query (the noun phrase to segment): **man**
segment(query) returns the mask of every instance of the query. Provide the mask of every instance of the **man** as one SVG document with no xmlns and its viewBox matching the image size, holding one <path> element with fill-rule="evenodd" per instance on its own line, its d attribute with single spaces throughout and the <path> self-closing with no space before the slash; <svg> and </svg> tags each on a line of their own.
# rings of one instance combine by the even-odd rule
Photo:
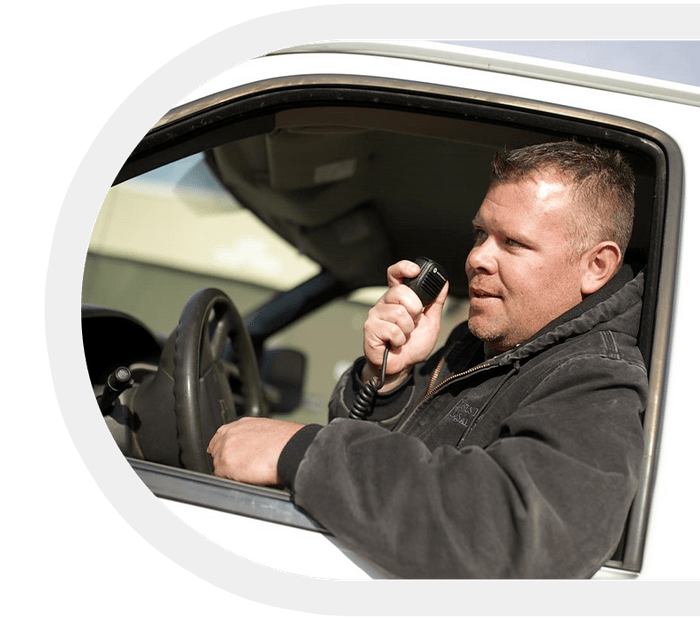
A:
<svg viewBox="0 0 700 620">
<path fill-rule="evenodd" d="M 635 278 L 621 263 L 632 229 L 634 177 L 621 155 L 570 141 L 529 147 L 495 156 L 492 183 L 474 221 L 474 244 L 466 262 L 470 302 L 468 322 L 455 329 L 442 349 L 429 358 L 437 338 L 448 285 L 426 309 L 402 280 L 418 274 L 418 266 L 404 260 L 388 268 L 388 290 L 367 315 L 363 355 L 340 381 L 330 401 L 330 423 L 324 427 L 258 419 L 242 420 L 221 428 L 209 446 L 217 474 L 257 484 L 284 484 L 293 490 L 294 501 L 348 546 L 396 576 L 427 578 L 580 578 L 592 576 L 616 549 L 636 487 L 643 446 L 640 418 L 647 398 L 647 376 L 636 341 L 641 309 L 642 273 Z M 347 418 L 362 384 L 379 375 L 386 343 L 391 342 L 385 381 L 367 421 Z"/>
</svg>

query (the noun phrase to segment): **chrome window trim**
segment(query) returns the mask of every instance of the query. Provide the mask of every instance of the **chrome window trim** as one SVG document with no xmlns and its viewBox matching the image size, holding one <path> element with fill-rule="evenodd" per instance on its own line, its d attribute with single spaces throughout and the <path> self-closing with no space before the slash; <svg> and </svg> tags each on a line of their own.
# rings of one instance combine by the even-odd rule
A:
<svg viewBox="0 0 700 620">
<path fill-rule="evenodd" d="M 209 475 L 131 458 L 126 458 L 143 483 L 159 498 L 177 501 L 212 509 L 323 533 L 327 532 L 321 526 L 294 505 L 287 491 L 244 484 Z"/>
</svg>

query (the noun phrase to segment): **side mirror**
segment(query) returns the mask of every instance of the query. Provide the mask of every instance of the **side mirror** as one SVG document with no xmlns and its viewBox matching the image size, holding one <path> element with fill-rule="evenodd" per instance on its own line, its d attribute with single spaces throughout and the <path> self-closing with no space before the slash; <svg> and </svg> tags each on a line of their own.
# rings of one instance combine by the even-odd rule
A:
<svg viewBox="0 0 700 620">
<path fill-rule="evenodd" d="M 263 389 L 269 413 L 288 413 L 294 411 L 300 404 L 302 400 L 306 369 L 306 356 L 298 350 L 279 348 L 281 349 L 267 349 L 262 354 L 260 366 Z"/>
</svg>

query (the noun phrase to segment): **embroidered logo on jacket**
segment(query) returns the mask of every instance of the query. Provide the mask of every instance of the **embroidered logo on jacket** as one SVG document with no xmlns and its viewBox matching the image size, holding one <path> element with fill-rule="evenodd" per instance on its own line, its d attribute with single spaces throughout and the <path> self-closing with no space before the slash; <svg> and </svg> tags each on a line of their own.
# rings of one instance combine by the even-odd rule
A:
<svg viewBox="0 0 700 620">
<path fill-rule="evenodd" d="M 450 413 L 450 417 L 463 426 L 467 427 L 474 419 L 479 410 L 478 408 L 471 405 L 464 400 L 462 400 L 456 405 Z"/>
</svg>

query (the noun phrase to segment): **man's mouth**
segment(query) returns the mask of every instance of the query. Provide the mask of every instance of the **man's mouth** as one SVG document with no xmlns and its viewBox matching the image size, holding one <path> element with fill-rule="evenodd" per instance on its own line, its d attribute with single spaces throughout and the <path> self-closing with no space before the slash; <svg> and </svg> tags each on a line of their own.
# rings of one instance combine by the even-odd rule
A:
<svg viewBox="0 0 700 620">
<path fill-rule="evenodd" d="M 469 295 L 471 299 L 479 299 L 496 298 L 500 298 L 500 296 L 494 293 L 480 289 L 476 288 L 470 288 Z"/>
</svg>

